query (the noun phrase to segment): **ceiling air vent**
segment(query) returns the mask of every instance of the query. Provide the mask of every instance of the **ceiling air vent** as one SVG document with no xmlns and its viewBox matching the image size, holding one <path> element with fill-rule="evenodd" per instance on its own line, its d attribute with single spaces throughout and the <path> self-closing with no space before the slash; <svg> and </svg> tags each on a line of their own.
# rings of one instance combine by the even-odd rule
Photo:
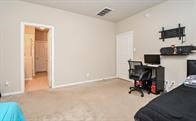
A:
<svg viewBox="0 0 196 121">
<path fill-rule="evenodd" d="M 104 8 L 104 9 L 97 13 L 97 15 L 101 16 L 105 16 L 107 14 L 112 11 L 112 10 L 108 8 Z"/>
</svg>

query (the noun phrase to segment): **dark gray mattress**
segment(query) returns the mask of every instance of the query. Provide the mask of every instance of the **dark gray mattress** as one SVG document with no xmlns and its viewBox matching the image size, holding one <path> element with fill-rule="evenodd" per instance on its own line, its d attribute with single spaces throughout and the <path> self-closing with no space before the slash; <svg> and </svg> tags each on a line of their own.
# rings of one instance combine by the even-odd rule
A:
<svg viewBox="0 0 196 121">
<path fill-rule="evenodd" d="M 196 88 L 187 87 L 183 85 L 181 85 L 175 89 L 158 97 L 154 99 L 136 113 L 134 117 L 136 121 L 196 121 Z"/>
</svg>

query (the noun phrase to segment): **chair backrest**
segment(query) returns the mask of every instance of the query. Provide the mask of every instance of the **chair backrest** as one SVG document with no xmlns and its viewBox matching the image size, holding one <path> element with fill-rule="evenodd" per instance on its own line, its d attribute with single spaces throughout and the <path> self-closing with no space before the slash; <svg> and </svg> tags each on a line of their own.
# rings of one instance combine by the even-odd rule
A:
<svg viewBox="0 0 196 121">
<path fill-rule="evenodd" d="M 142 66 L 142 62 L 140 61 L 134 61 L 128 60 L 130 70 L 134 70 L 135 68 L 135 66 L 139 65 L 137 66 Z"/>
<path fill-rule="evenodd" d="M 135 75 L 138 79 L 139 77 L 140 73 L 141 75 L 142 70 L 141 69 L 139 70 L 134 67 L 138 66 L 142 66 L 142 62 L 140 61 L 134 61 L 128 60 L 129 66 L 129 78 L 133 79 L 133 75 L 135 79 Z"/>
<path fill-rule="evenodd" d="M 129 77 L 130 79 L 139 80 L 146 80 L 146 81 L 151 79 L 152 73 L 150 70 L 148 70 L 141 68 L 136 68 L 136 66 L 143 66 L 142 62 L 140 61 L 134 61 L 128 60 L 129 66 L 130 67 L 129 72 Z"/>
</svg>

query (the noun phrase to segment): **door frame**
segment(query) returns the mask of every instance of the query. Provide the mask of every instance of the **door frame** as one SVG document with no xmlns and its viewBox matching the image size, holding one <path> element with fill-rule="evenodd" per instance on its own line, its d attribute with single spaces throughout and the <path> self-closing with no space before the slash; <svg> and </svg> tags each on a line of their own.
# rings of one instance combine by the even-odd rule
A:
<svg viewBox="0 0 196 121">
<path fill-rule="evenodd" d="M 134 42 L 134 32 L 133 31 L 130 31 L 126 32 L 118 33 L 116 36 L 116 77 L 124 79 L 129 81 L 133 81 L 132 80 L 128 78 L 125 78 L 119 77 L 118 73 L 119 75 L 118 71 L 119 73 L 119 68 L 118 67 L 119 63 L 117 62 L 119 62 L 119 58 L 117 57 L 119 57 L 118 52 L 118 41 L 117 36 L 119 36 L 121 34 L 128 34 L 132 35 L 131 38 L 131 40 L 129 42 L 130 46 L 129 44 L 130 50 L 129 48 L 130 59 L 133 59 L 134 57 L 134 44 L 133 46 Z M 127 66 L 128 64 L 128 59 L 127 61 Z M 132 55 L 131 53 L 132 50 Z"/>
<path fill-rule="evenodd" d="M 21 82 L 21 92 L 24 93 L 25 91 L 25 78 L 24 61 L 24 38 L 25 26 L 27 25 L 37 27 L 41 27 L 39 26 L 50 29 L 51 31 L 51 39 L 48 39 L 48 43 L 52 44 L 47 46 L 50 48 L 48 50 L 48 54 L 50 54 L 49 58 L 48 58 L 50 61 L 50 75 L 48 75 L 50 80 L 47 81 L 51 82 L 51 88 L 52 88 L 56 87 L 54 85 L 55 80 L 54 75 L 54 27 L 50 25 L 39 24 L 35 23 L 25 22 L 21 22 L 20 25 L 20 66 L 21 64 L 20 68 L 20 72 L 21 76 L 20 74 Z"/>
</svg>

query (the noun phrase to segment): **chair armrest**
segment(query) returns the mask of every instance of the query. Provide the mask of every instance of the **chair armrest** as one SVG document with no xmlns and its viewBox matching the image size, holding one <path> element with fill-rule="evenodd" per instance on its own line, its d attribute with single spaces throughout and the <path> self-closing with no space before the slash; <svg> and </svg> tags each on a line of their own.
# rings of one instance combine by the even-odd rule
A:
<svg viewBox="0 0 196 121">
<path fill-rule="evenodd" d="M 148 73 L 151 73 L 148 71 L 144 71 L 140 74 L 139 79 L 139 81 L 140 79 L 141 81 L 144 76 L 145 75 Z M 149 78 L 149 74 L 148 77 L 146 78 Z"/>
</svg>

